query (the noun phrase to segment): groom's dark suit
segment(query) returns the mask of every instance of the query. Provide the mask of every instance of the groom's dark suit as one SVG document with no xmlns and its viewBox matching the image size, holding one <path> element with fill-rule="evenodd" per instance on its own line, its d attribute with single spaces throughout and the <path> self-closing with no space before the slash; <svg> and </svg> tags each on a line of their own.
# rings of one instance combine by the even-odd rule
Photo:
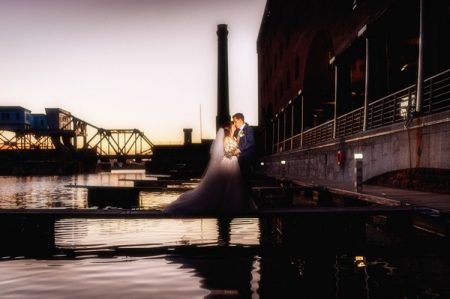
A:
<svg viewBox="0 0 450 299">
<path fill-rule="evenodd" d="M 239 162 L 248 161 L 253 160 L 254 156 L 255 145 L 254 132 L 252 127 L 250 127 L 246 122 L 243 129 L 237 129 L 235 132 L 235 137 L 240 139 L 239 140 L 239 150 L 240 148 Z"/>
<path fill-rule="evenodd" d="M 244 128 L 236 130 L 234 136 L 239 139 L 239 147 L 240 153 L 238 159 L 242 175 L 248 191 L 250 196 L 250 181 L 252 173 L 252 168 L 254 160 L 255 143 L 254 132 L 253 128 L 246 123 L 245 122 Z"/>
</svg>

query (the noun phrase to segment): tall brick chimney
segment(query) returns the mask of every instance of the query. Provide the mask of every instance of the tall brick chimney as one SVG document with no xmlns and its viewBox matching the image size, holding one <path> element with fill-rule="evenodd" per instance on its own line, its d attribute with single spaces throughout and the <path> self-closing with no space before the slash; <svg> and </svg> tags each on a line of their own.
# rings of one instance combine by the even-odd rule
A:
<svg viewBox="0 0 450 299">
<path fill-rule="evenodd" d="M 192 144 L 192 131 L 194 131 L 190 128 L 185 128 L 183 129 L 184 133 L 184 145 L 188 145 Z"/>
<path fill-rule="evenodd" d="M 228 49 L 227 40 L 228 32 L 226 24 L 219 24 L 217 28 L 218 44 L 218 91 L 217 106 L 216 127 L 217 130 L 221 125 L 230 120 L 229 103 L 229 95 L 228 72 Z"/>
</svg>

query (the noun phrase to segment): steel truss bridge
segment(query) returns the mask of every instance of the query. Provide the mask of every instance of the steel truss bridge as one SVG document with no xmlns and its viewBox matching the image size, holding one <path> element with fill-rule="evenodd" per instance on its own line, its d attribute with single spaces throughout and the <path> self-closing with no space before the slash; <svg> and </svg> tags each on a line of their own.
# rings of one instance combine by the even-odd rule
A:
<svg viewBox="0 0 450 299">
<path fill-rule="evenodd" d="M 108 129 L 100 128 L 76 117 L 67 112 L 61 111 L 67 121 L 60 128 L 32 129 L 17 129 L 13 130 L 0 128 L 0 150 L 33 150 L 37 149 L 46 150 L 56 149 L 65 151 L 88 150 L 94 150 L 100 159 L 120 159 L 124 160 L 131 159 L 140 160 L 150 158 L 153 152 L 153 143 L 146 137 L 144 133 L 137 129 Z"/>
</svg>

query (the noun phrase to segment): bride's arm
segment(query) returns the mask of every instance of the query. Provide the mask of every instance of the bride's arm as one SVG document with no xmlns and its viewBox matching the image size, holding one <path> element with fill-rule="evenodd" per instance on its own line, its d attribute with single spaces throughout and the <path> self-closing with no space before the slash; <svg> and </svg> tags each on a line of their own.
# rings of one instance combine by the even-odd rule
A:
<svg viewBox="0 0 450 299">
<path fill-rule="evenodd" d="M 225 149 L 230 141 L 230 137 L 228 136 L 227 135 L 224 139 L 224 147 Z"/>
</svg>

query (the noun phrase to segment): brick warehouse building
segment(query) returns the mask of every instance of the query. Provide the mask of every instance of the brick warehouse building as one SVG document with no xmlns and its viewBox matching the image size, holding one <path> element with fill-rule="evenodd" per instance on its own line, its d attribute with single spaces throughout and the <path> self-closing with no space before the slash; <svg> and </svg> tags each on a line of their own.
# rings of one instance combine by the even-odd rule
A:
<svg viewBox="0 0 450 299">
<path fill-rule="evenodd" d="M 276 156 L 282 153 L 302 150 L 346 141 L 350 136 L 362 136 L 377 128 L 407 121 L 425 114 L 432 114 L 450 110 L 449 93 L 450 44 L 447 40 L 450 35 L 450 2 L 446 0 L 336 0 L 274 1 L 268 0 L 266 6 L 257 42 L 259 82 L 259 113 L 260 127 L 264 132 L 265 161 L 270 163 Z M 431 82 L 441 82 L 441 86 Z M 271 167 L 272 172 L 279 171 Z"/>
</svg>

